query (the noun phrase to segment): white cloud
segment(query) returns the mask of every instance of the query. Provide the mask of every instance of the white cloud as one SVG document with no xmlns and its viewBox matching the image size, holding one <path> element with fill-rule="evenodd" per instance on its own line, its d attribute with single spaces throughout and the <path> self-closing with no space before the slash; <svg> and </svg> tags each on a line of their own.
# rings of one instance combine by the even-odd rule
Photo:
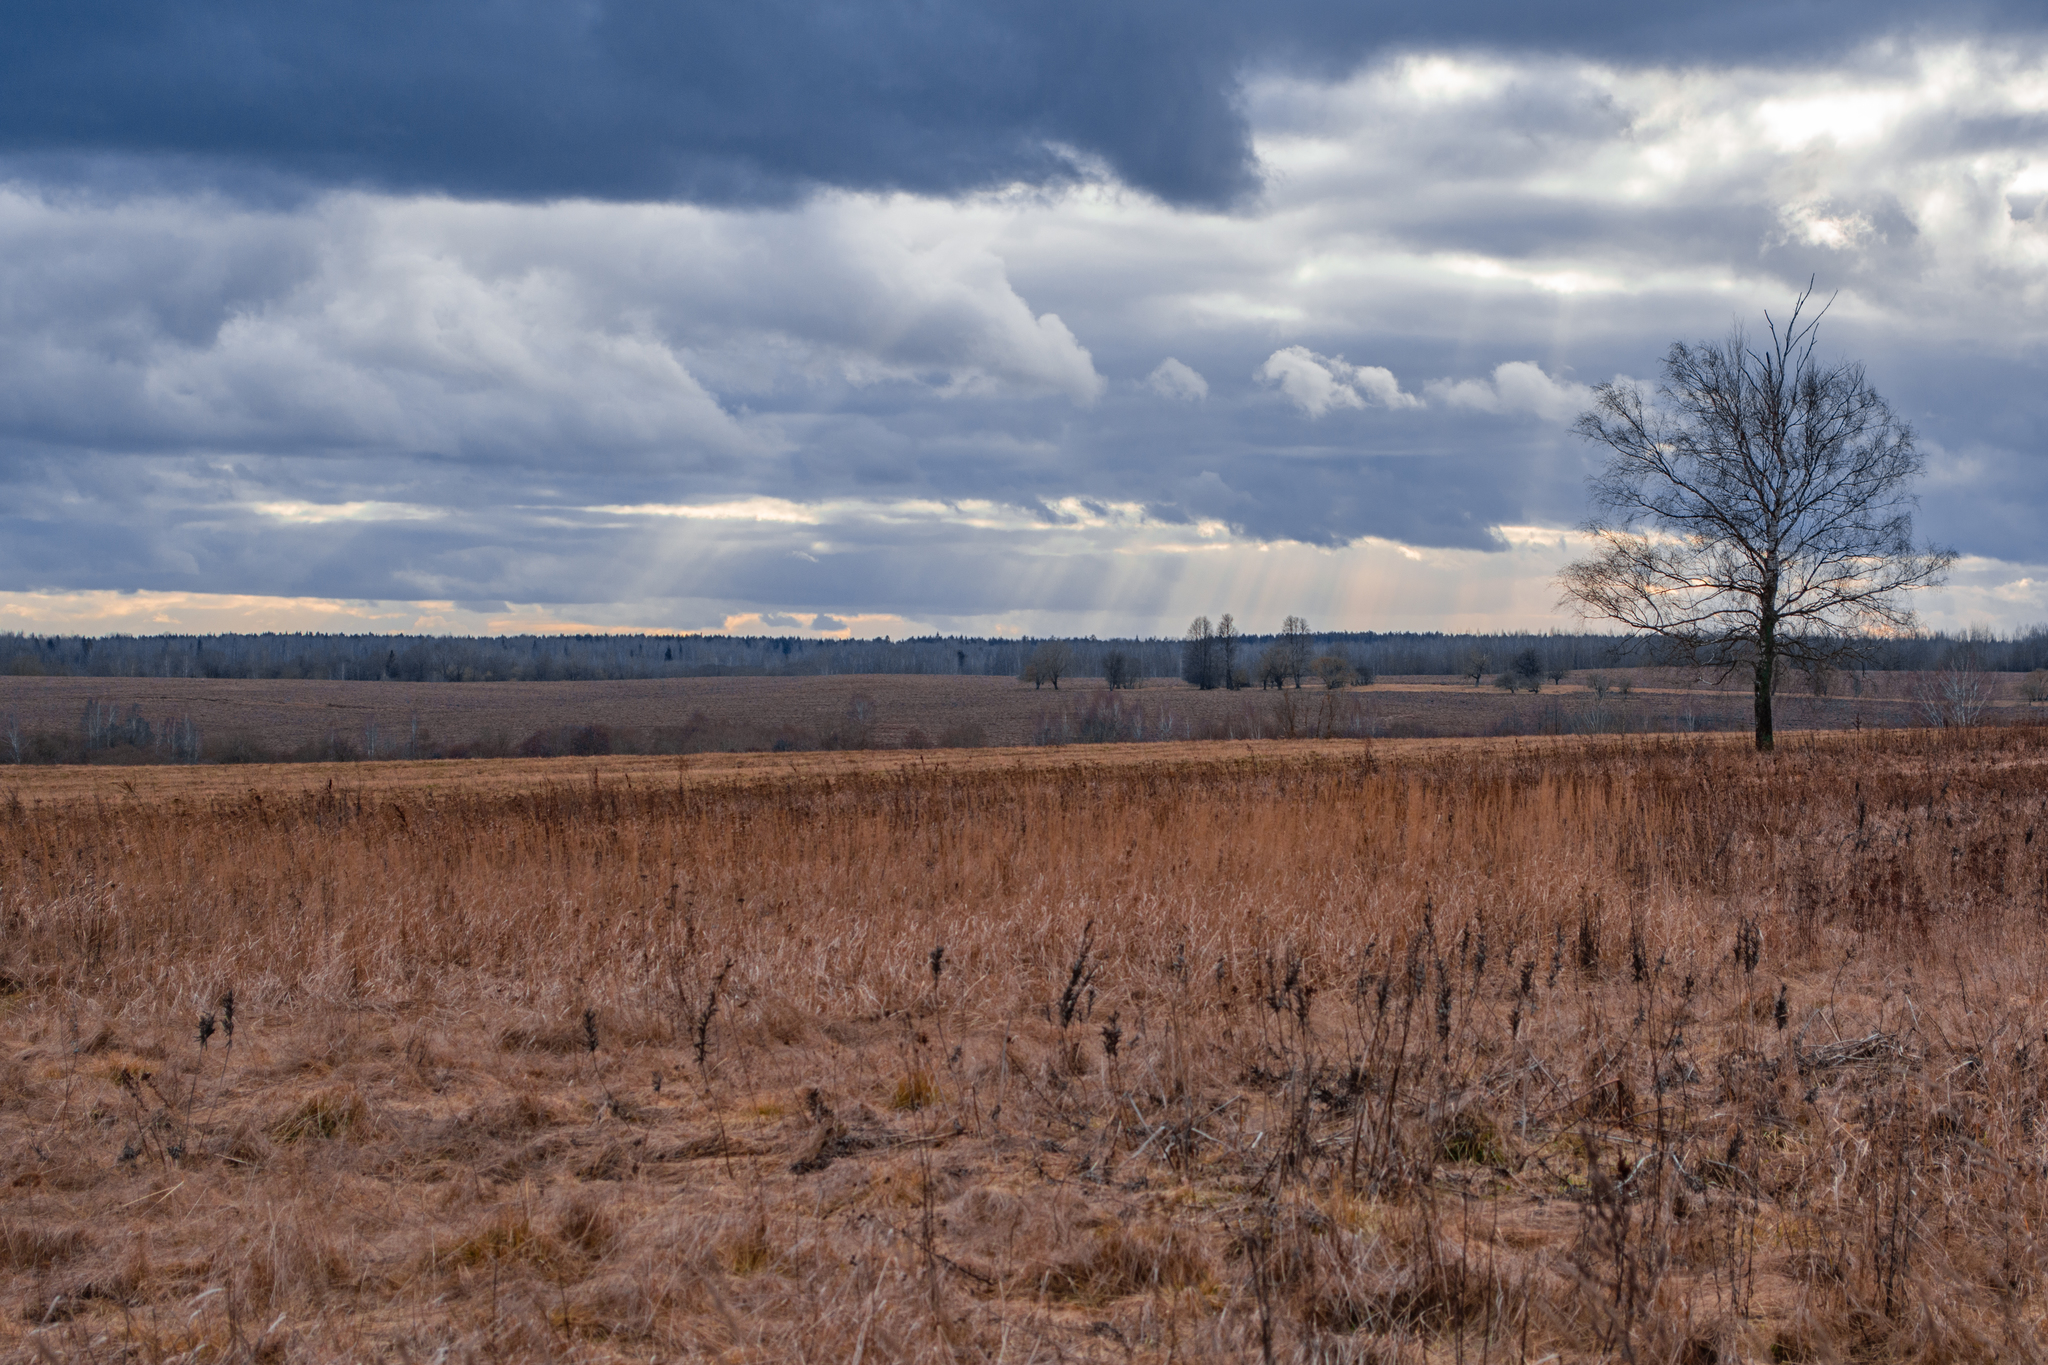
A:
<svg viewBox="0 0 2048 1365">
<path fill-rule="evenodd" d="M 1430 401 L 1450 406 L 1504 414 L 1525 414 L 1556 422 L 1570 421 L 1591 406 L 1594 397 L 1590 387 L 1574 382 L 1554 379 L 1533 362 L 1515 361 L 1497 365 L 1490 380 L 1466 379 L 1439 379 L 1425 384 L 1424 391 Z"/>
<path fill-rule="evenodd" d="M 1198 402 L 1208 397 L 1209 385 L 1201 374 L 1176 358 L 1169 356 L 1152 371 L 1144 383 L 1155 393 L 1166 398 L 1189 402 Z"/>
<path fill-rule="evenodd" d="M 2038 127 L 2048 107 L 2048 50 L 2038 43 L 1885 41 L 1833 60 L 1798 66 L 1629 66 L 1564 56 L 1421 54 L 1369 65 L 1337 83 L 1272 73 L 1247 82 L 1247 98 L 1260 156 L 1270 173 L 1271 309 L 1292 305 L 1301 326 L 1342 337 L 1345 317 L 1367 307 L 1392 327 L 1496 331 L 1506 319 L 1499 308 L 1442 307 L 1449 295 L 1519 308 L 1537 290 L 1602 299 L 1609 309 L 1656 298 L 1666 309 L 1635 321 L 1685 329 L 1756 314 L 1812 275 L 1846 292 L 1837 323 L 1857 317 L 1948 339 L 1998 337 L 2000 347 L 2033 346 L 2048 336 L 2048 235 L 2008 201 L 2030 208 L 2048 174 Z M 1494 288 L 1447 289 L 1450 272 L 1493 282 Z M 1602 321 L 1582 309 L 1568 334 Z"/>
<path fill-rule="evenodd" d="M 671 517 L 713 521 L 740 521 L 816 525 L 823 519 L 824 509 L 815 504 L 805 504 L 782 498 L 755 497 L 733 501 L 699 505 L 687 504 L 608 504 L 579 509 L 587 512 L 617 516 Z"/>
<path fill-rule="evenodd" d="M 1354 366 L 1341 357 L 1323 356 L 1296 344 L 1274 352 L 1257 370 L 1257 378 L 1276 386 L 1310 418 L 1321 417 L 1336 408 L 1364 408 L 1373 403 L 1395 410 L 1422 407 L 1422 399 L 1401 391 L 1398 381 L 1390 371 L 1380 366 Z"/>
<path fill-rule="evenodd" d="M 1088 351 L 1054 311 L 1034 311 L 1012 287 L 985 223 L 941 205 L 827 198 L 790 213 L 715 212 L 681 205 L 505 205 L 339 194 L 292 214 L 173 199 L 61 201 L 0 185 L 0 437 L 11 427 L 96 446 L 284 451 L 307 449 L 605 457 L 638 451 L 755 458 L 783 448 L 780 434 L 721 402 L 707 376 L 742 398 L 765 384 L 905 382 L 934 395 L 1055 393 L 1085 407 L 1106 390 Z"/>
<path fill-rule="evenodd" d="M 320 524 L 330 522 L 421 521 L 438 519 L 446 514 L 443 509 L 377 501 L 359 501 L 329 504 L 294 501 L 253 502 L 250 509 L 265 516 L 288 522 L 304 524 Z"/>
</svg>

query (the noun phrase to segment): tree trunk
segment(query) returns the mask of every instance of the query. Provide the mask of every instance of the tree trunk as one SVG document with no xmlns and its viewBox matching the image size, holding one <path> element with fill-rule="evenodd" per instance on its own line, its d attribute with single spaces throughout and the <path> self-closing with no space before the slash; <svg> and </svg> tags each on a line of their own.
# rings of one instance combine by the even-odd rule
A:
<svg viewBox="0 0 2048 1365">
<path fill-rule="evenodd" d="M 1755 748 L 1761 753 L 1774 750 L 1772 699 L 1775 680 L 1776 648 L 1776 616 L 1767 603 L 1760 617 L 1757 658 L 1754 671 Z"/>
</svg>

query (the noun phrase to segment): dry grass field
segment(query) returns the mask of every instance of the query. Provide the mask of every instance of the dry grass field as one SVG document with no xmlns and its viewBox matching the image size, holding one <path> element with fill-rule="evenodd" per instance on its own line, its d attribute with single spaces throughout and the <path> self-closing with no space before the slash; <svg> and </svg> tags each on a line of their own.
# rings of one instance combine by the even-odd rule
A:
<svg viewBox="0 0 2048 1365">
<path fill-rule="evenodd" d="M 1750 725 L 1748 695 L 1738 685 L 1666 669 L 1582 673 L 1537 695 L 1512 695 L 1459 677 L 1387 678 L 1366 689 L 1203 692 L 1160 678 L 1133 692 L 1108 693 L 1099 679 L 1071 679 L 1057 692 L 1007 678 L 893 675 L 601 682 L 439 683 L 0 677 L 0 730 L 75 736 L 89 702 L 111 717 L 140 716 L 162 737 L 179 721 L 197 726 L 208 758 L 242 762 L 270 757 L 499 757 L 528 752 L 579 752 L 574 731 L 598 726 L 607 736 L 597 748 L 669 753 L 767 749 L 964 747 L 1111 740 L 1324 737 L 1406 737 L 1738 730 Z M 1894 673 L 1836 682 L 1831 695 L 1815 697 L 1801 678 L 1779 698 L 1779 725 L 1788 729 L 1842 729 L 1923 724 L 1925 676 Z M 2016 677 L 1983 676 L 1990 712 L 2024 713 Z M 141 761 L 164 756 L 119 745 L 95 752 L 93 761 Z M 1588 684 L 1596 676 L 1630 689 L 1597 696 Z M 12 756 L 0 732 L 0 764 Z"/>
<path fill-rule="evenodd" d="M 1735 737 L 1187 744 L 992 751 L 130 770 L 10 768 L 0 790 L 0 1356 L 18 1361 L 1439 1361 L 2032 1360 L 2048 1345 L 2048 731 L 2015 727 L 1798 736 L 1761 758 Z"/>
</svg>

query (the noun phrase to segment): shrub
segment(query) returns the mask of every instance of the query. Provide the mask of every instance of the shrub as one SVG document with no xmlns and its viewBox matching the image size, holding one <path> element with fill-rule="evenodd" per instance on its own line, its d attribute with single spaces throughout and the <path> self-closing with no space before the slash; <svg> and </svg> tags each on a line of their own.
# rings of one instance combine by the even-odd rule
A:
<svg viewBox="0 0 2048 1365">
<path fill-rule="evenodd" d="M 987 745 L 987 735 L 983 726 L 976 722 L 966 721 L 952 724 L 942 730 L 938 738 L 938 746 L 944 748 L 977 748 Z"/>
</svg>

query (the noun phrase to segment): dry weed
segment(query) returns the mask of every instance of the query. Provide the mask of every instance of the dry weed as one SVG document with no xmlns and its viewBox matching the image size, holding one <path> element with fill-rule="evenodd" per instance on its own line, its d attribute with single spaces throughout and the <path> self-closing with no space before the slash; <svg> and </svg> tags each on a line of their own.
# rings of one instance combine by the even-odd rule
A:
<svg viewBox="0 0 2048 1365">
<path fill-rule="evenodd" d="M 2037 1357 L 2048 1300 L 2038 1230 L 2048 1216 L 2048 746 L 2037 729 L 1803 739 L 1766 758 L 1712 740 L 1126 751 L 954 764 L 817 764 L 715 784 L 659 767 L 459 786 L 252 786 L 0 803 L 0 1352 L 27 1359 L 564 1359 L 1985 1360 Z"/>
</svg>

